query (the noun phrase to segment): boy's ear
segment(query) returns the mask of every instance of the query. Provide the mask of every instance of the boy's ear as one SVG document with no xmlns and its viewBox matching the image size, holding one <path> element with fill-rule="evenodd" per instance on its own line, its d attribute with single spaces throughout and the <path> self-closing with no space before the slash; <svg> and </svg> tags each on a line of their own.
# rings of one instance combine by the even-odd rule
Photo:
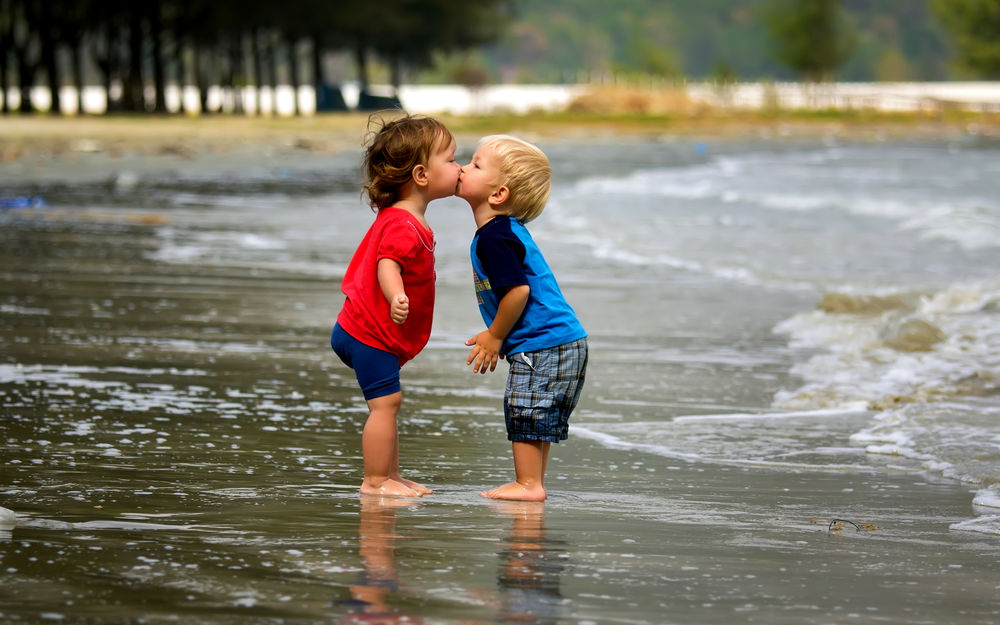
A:
<svg viewBox="0 0 1000 625">
<path fill-rule="evenodd" d="M 493 206 L 499 206 L 505 203 L 509 198 L 509 189 L 505 186 L 500 186 L 488 197 L 488 203 Z"/>
</svg>

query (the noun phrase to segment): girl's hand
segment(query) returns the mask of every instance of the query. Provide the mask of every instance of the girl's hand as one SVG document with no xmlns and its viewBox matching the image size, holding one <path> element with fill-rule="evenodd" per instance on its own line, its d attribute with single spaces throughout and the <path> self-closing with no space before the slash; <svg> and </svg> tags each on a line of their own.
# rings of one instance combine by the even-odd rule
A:
<svg viewBox="0 0 1000 625">
<path fill-rule="evenodd" d="M 409 299 L 404 293 L 394 295 L 390 303 L 390 318 L 397 324 L 403 324 L 407 317 L 409 312 Z"/>
<path fill-rule="evenodd" d="M 466 341 L 466 346 L 473 346 L 467 359 L 467 365 L 472 364 L 473 373 L 477 373 L 485 374 L 488 370 L 491 372 L 495 370 L 498 360 L 504 357 L 498 353 L 502 345 L 502 340 L 495 337 L 487 329 L 474 337 Z"/>
</svg>

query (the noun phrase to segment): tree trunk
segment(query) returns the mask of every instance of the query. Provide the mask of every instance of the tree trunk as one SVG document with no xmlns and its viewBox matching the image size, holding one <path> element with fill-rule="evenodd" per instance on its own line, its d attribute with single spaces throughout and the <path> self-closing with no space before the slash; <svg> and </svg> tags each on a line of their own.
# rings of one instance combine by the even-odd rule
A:
<svg viewBox="0 0 1000 625">
<path fill-rule="evenodd" d="M 139 7 L 133 7 L 130 13 L 129 36 L 129 60 L 128 71 L 125 81 L 124 98 L 124 108 L 130 111 L 145 112 L 144 84 L 142 67 L 143 65 L 143 48 L 142 21 Z"/>
<path fill-rule="evenodd" d="M 18 29 L 16 23 L 13 29 L 12 46 L 16 61 L 18 77 L 18 85 L 20 97 L 19 112 L 23 115 L 28 115 L 34 113 L 31 91 L 38 66 L 36 33 L 30 26 L 38 21 L 31 13 L 31 4 L 22 2 L 20 16 L 15 14 L 11 17 L 16 22 L 19 18 L 24 29 Z"/>
<path fill-rule="evenodd" d="M 31 90 L 34 81 L 35 67 L 26 57 L 27 51 L 25 50 L 18 58 L 18 69 L 20 100 L 19 112 L 24 115 L 28 115 L 34 113 L 34 108 L 31 96 Z"/>
<path fill-rule="evenodd" d="M 399 54 L 393 54 L 390 60 L 390 82 L 393 88 L 393 95 L 398 99 L 399 90 L 402 80 L 402 61 Z"/>
<path fill-rule="evenodd" d="M 8 0 L 0 0 L 0 15 L 7 15 L 6 19 L 0 23 L 2 30 L 0 30 L 0 91 L 0 100 L 0 112 L 4 115 L 8 115 L 10 111 L 9 100 L 9 71 L 8 56 L 11 48 L 10 43 L 12 39 L 13 31 L 12 23 L 13 17 L 13 13 Z"/>
<path fill-rule="evenodd" d="M 152 63 L 155 95 L 154 112 L 159 113 L 167 113 L 165 93 L 166 81 L 163 58 L 162 41 L 163 36 L 160 3 L 155 1 L 149 5 L 149 20 L 150 36 L 152 44 Z"/>
<path fill-rule="evenodd" d="M 199 114 L 203 115 L 209 112 L 207 108 L 208 86 L 205 79 L 205 71 L 203 67 L 202 54 L 202 46 L 200 42 L 195 42 L 193 49 L 193 65 L 195 76 L 196 85 L 199 95 L 199 103 L 198 110 Z"/>
<path fill-rule="evenodd" d="M 84 94 L 83 61 L 86 48 L 82 36 L 72 48 L 73 55 L 72 62 L 73 81 L 77 94 L 77 115 L 81 115 L 85 114 L 84 103 Z"/>
<path fill-rule="evenodd" d="M 244 51 L 243 47 L 244 43 L 244 38 L 242 33 L 237 33 L 234 36 L 230 46 L 230 71 L 231 79 L 230 81 L 233 92 L 234 103 L 233 114 L 244 114 L 243 95 L 247 82 L 245 72 Z"/>
<path fill-rule="evenodd" d="M 275 116 L 278 112 L 278 61 L 278 54 L 281 48 L 280 42 L 273 33 L 269 37 L 269 43 L 267 47 L 269 65 L 270 81 L 271 81 L 272 107 L 271 114 Z"/>
<path fill-rule="evenodd" d="M 48 87 L 50 94 L 50 108 L 49 113 L 53 115 L 62 115 L 60 84 L 60 79 L 57 58 L 57 43 L 53 20 L 51 2 L 41 2 L 39 11 L 37 16 L 38 20 L 37 29 L 39 34 L 41 49 L 42 63 L 45 69 Z"/>
<path fill-rule="evenodd" d="M 295 116 L 301 115 L 299 103 L 299 68 L 297 44 L 293 41 L 289 41 L 287 45 L 289 64 L 290 82 L 293 95 L 293 111 Z"/>
<path fill-rule="evenodd" d="M 9 0 L 0 0 L 0 91 L 0 113 L 7 116 L 10 111 L 8 98 L 9 94 L 9 73 L 8 56 L 11 48 L 10 43 L 13 37 L 13 10 Z"/>
<path fill-rule="evenodd" d="M 188 83 L 188 74 L 185 59 L 185 38 L 181 32 L 177 31 L 174 36 L 174 48 L 173 52 L 174 60 L 176 81 L 179 94 L 179 113 L 185 113 L 185 90 Z"/>
<path fill-rule="evenodd" d="M 10 111 L 8 99 L 9 91 L 9 76 L 7 58 L 8 53 L 5 45 L 0 44 L 0 101 L 0 113 L 6 116 Z"/>
<path fill-rule="evenodd" d="M 354 50 L 360 90 L 362 93 L 366 93 L 369 87 L 368 74 L 368 70 L 367 51 L 363 43 L 357 43 Z"/>
<path fill-rule="evenodd" d="M 261 35 L 261 29 L 258 27 L 253 29 L 251 36 L 253 62 L 254 66 L 254 76 L 255 106 L 257 115 L 262 115 L 262 90 L 264 82 L 263 77 L 263 66 L 262 57 L 263 53 L 260 41 Z"/>
<path fill-rule="evenodd" d="M 318 95 L 325 84 L 323 69 L 323 51 L 320 37 L 317 35 L 312 40 L 311 50 L 312 72 L 314 88 L 317 94 L 317 100 Z"/>
</svg>

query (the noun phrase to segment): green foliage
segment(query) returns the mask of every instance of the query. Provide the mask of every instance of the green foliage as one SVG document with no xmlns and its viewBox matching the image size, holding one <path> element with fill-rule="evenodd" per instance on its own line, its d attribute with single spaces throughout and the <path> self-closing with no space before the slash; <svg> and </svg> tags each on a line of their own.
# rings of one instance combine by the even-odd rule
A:
<svg viewBox="0 0 1000 625">
<path fill-rule="evenodd" d="M 984 78 L 995 79 L 1000 78 L 1000 0 L 932 0 L 933 9 L 940 17 L 954 38 L 958 53 L 958 59 L 961 64 Z"/>
<path fill-rule="evenodd" d="M 836 69 L 849 59 L 856 46 L 856 35 L 853 27 L 839 0 L 774 0 L 766 13 L 766 24 L 772 38 L 776 57 L 807 80 L 818 81 L 831 79 Z"/>
<path fill-rule="evenodd" d="M 693 79 L 717 78 L 721 67 L 726 80 L 793 79 L 797 73 L 770 54 L 771 39 L 765 26 L 772 0 L 521 0 L 508 30 L 498 43 L 483 49 L 483 65 L 495 80 L 524 80 L 540 82 L 574 82 L 580 80 L 600 80 L 610 73 L 637 74 L 665 77 L 680 75 Z M 949 51 L 943 35 L 928 6 L 928 0 L 842 0 L 843 12 L 853 24 L 857 42 L 853 55 L 838 67 L 836 78 L 843 80 L 867 81 L 884 79 L 937 80 L 949 78 Z M 444 79 L 439 73 L 433 79 Z"/>
</svg>

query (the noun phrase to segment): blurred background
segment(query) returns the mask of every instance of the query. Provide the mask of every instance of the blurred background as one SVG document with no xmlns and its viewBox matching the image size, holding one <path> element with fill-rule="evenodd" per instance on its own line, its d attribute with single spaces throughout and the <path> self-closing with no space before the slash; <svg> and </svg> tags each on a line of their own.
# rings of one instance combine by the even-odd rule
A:
<svg viewBox="0 0 1000 625">
<path fill-rule="evenodd" d="M 501 109 L 617 106 L 647 112 L 696 103 L 743 107 L 785 106 L 915 108 L 953 104 L 992 111 L 1000 99 L 990 85 L 969 83 L 1000 78 L 1000 0 L 550 0 L 481 0 L 470 4 L 433 0 L 297 0 L 281 3 L 246 0 L 0 0 L 0 102 L 3 114 L 45 111 L 57 114 L 133 112 L 309 115 L 317 111 L 370 110 L 396 105 L 424 112 L 494 112 Z M 675 92 L 655 105 L 647 99 L 578 101 L 581 95 L 609 88 Z M 803 95 L 783 88 L 788 82 L 854 86 Z"/>
</svg>

